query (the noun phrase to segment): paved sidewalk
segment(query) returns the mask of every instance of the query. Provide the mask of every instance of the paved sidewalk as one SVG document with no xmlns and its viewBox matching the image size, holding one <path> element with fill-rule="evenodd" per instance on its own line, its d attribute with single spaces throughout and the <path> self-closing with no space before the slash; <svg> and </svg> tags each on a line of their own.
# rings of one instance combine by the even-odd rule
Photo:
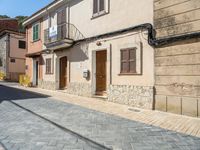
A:
<svg viewBox="0 0 200 150">
<path fill-rule="evenodd" d="M 35 93 L 22 90 L 10 87 L 0 86 L 0 142 L 2 143 L 6 150 L 200 150 L 200 138 L 190 136 L 167 130 L 161 128 L 116 116 L 86 108 L 81 106 L 76 105 L 56 100 L 48 95 L 35 94 Z"/>
<path fill-rule="evenodd" d="M 196 118 L 168 113 L 156 111 L 149 110 L 145 110 L 131 107 L 124 105 L 117 104 L 109 102 L 106 102 L 98 99 L 92 98 L 88 98 L 71 95 L 58 91 L 52 91 L 36 88 L 28 88 L 20 86 L 16 83 L 9 83 L 5 82 L 5 83 L 1 82 L 0 84 L 6 84 L 7 86 L 14 87 L 20 89 L 38 93 L 48 95 L 54 99 L 64 101 L 68 103 L 78 105 L 87 108 L 106 113 L 119 116 L 128 119 L 141 122 L 146 124 L 155 126 L 185 134 L 194 136 L 199 137 L 200 137 L 200 118 Z"/>
</svg>

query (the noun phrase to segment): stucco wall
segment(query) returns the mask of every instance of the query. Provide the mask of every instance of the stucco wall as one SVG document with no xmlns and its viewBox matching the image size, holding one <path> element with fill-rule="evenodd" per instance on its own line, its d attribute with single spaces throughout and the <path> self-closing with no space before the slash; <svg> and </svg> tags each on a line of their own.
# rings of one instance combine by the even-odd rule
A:
<svg viewBox="0 0 200 150">
<path fill-rule="evenodd" d="M 28 54 L 33 53 L 39 52 L 43 50 L 44 37 L 43 26 L 43 19 L 39 20 L 35 22 L 36 23 L 40 23 L 40 39 L 37 41 L 33 42 L 33 38 L 32 31 L 33 33 L 32 27 L 34 24 L 33 22 L 33 24 L 28 25 L 26 29 L 27 41 L 27 52 Z M 26 74 L 31 78 L 31 82 L 33 78 L 33 58 L 30 58 L 26 57 L 26 67 L 27 65 Z M 41 63 L 40 63 L 39 64 L 40 69 L 41 71 L 39 72 L 41 75 L 42 69 L 42 60 L 38 57 L 37 59 L 39 62 L 41 61 Z M 39 77 L 41 76 L 40 74 Z"/>
<path fill-rule="evenodd" d="M 144 23 L 153 23 L 153 0 L 125 0 L 127 1 L 121 0 L 107 0 L 106 3 L 110 3 L 106 6 L 108 7 L 106 11 L 108 12 L 107 14 L 96 18 L 92 18 L 93 14 L 93 1 L 91 0 L 75 0 L 77 1 L 72 1 L 69 3 L 70 15 L 70 23 L 72 23 L 85 37 L 89 37 L 100 34 L 125 28 Z M 137 5 L 137 7 L 133 6 Z"/>
<path fill-rule="evenodd" d="M 66 56 L 68 57 L 68 73 L 68 80 L 67 93 L 85 96 L 90 96 L 94 95 L 96 90 L 95 87 L 96 82 L 95 75 L 96 71 L 94 65 L 95 67 L 95 52 L 101 50 L 107 50 L 107 88 L 108 100 L 114 102 L 145 108 L 152 109 L 153 99 L 154 73 L 154 61 L 153 59 L 154 55 L 154 51 L 152 47 L 148 45 L 146 40 L 147 36 L 143 33 L 137 32 L 132 32 L 116 36 L 93 41 L 84 42 L 77 45 L 73 47 L 68 50 L 57 52 L 57 56 L 61 57 Z M 132 47 L 137 47 L 141 52 L 139 57 L 137 61 L 141 61 L 141 70 L 140 74 L 132 75 L 120 75 L 120 50 L 125 48 L 129 48 Z M 83 72 L 85 69 L 90 71 L 90 77 L 86 79 L 83 76 Z M 101 42 L 101 46 L 96 45 L 97 42 Z M 126 94 L 126 100 L 123 98 Z M 59 66 L 57 63 L 57 69 Z M 58 74 L 58 68 L 56 72 Z"/>
<path fill-rule="evenodd" d="M 69 23 L 75 26 L 84 36 L 85 37 L 89 37 L 109 32 L 134 26 L 145 23 L 153 23 L 153 0 L 139 0 L 141 1 L 133 0 L 116 0 L 114 1 L 110 0 L 106 0 L 105 2 L 106 10 L 106 14 L 99 17 L 93 17 L 93 1 L 91 0 L 74 0 L 76 1 L 71 1 L 67 3 L 62 2 L 62 5 L 56 7 L 51 9 L 47 12 L 48 15 L 43 15 L 44 26 L 50 26 L 48 19 L 48 16 L 51 21 L 51 26 L 57 25 L 57 12 L 61 10 L 62 9 L 66 9 L 66 17 L 67 23 Z M 74 30 L 73 32 L 77 32 L 74 29 L 72 25 L 72 30 Z M 138 7 L 133 7 L 136 3 Z M 46 30 L 46 27 L 42 28 Z M 142 9 L 143 11 L 140 10 Z"/>
<path fill-rule="evenodd" d="M 27 46 L 28 52 L 28 53 L 32 53 L 41 51 L 43 47 L 44 37 L 44 33 L 42 29 L 43 29 L 43 21 L 41 20 L 39 20 L 34 23 L 40 23 L 40 39 L 37 41 L 33 42 L 33 35 L 32 31 L 33 33 L 32 26 L 34 24 L 32 24 L 28 26 L 27 27 L 26 31 L 27 35 L 28 47 Z"/>
<path fill-rule="evenodd" d="M 82 77 L 82 73 L 84 69 L 87 69 L 92 70 L 92 52 L 98 50 L 103 50 L 112 51 L 111 57 L 110 61 L 111 61 L 111 67 L 112 69 L 110 82 L 113 84 L 124 85 L 132 85 L 149 86 L 153 86 L 154 84 L 154 77 L 153 73 L 154 67 L 154 61 L 153 59 L 154 55 L 154 51 L 152 47 L 148 45 L 148 44 L 146 40 L 147 36 L 143 33 L 131 32 L 132 33 L 121 35 L 114 37 L 97 40 L 90 42 L 81 44 L 81 46 L 72 48 L 70 52 L 71 52 L 70 59 L 71 72 L 70 77 L 70 81 L 73 82 L 77 81 L 82 82 L 89 82 Z M 137 47 L 139 43 L 140 44 L 141 44 L 139 48 L 141 49 L 141 59 L 140 59 L 142 67 L 141 68 L 141 74 L 128 76 L 130 75 L 120 75 L 120 50 L 126 48 Z M 96 45 L 97 41 L 102 43 L 101 47 Z M 108 65 L 110 65 L 110 63 L 108 60 Z"/>
<path fill-rule="evenodd" d="M 11 73 L 25 73 L 25 55 L 27 51 L 28 50 L 19 48 L 19 40 L 26 41 L 26 38 L 22 35 L 20 35 L 10 34 L 10 49 L 9 53 L 10 52 L 9 56 L 10 58 L 14 58 L 15 59 L 15 63 L 11 63 L 9 58 L 9 70 L 7 70 Z"/>
<path fill-rule="evenodd" d="M 19 40 L 24 41 L 26 41 L 25 35 L 23 36 L 24 35 L 18 36 L 20 35 L 11 34 L 10 39 L 10 57 L 19 58 L 25 59 L 25 55 L 27 51 L 28 50 L 19 48 Z"/>
</svg>

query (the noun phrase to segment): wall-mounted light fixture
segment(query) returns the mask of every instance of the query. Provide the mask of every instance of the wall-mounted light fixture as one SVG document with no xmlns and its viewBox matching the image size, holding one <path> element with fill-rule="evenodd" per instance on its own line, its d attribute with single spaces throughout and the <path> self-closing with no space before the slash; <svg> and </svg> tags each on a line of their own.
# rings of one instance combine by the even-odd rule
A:
<svg viewBox="0 0 200 150">
<path fill-rule="evenodd" d="M 101 46 L 103 44 L 99 41 L 97 41 L 96 44 L 97 46 Z"/>
</svg>

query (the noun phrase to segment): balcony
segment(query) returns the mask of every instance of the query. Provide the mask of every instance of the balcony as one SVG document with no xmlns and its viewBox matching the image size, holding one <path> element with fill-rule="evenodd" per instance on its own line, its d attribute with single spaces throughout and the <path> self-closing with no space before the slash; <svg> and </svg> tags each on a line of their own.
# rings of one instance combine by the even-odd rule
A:
<svg viewBox="0 0 200 150">
<path fill-rule="evenodd" d="M 45 45 L 47 49 L 54 50 L 62 49 L 64 48 L 68 48 L 72 46 L 75 41 L 79 40 L 84 39 L 84 37 L 81 33 L 73 24 L 65 23 L 63 24 L 51 27 L 45 30 L 44 31 L 44 45 Z"/>
</svg>

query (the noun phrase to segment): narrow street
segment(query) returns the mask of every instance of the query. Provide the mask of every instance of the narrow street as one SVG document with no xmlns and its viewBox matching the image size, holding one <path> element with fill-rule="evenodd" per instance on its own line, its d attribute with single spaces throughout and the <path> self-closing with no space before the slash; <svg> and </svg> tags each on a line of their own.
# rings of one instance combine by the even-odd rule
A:
<svg viewBox="0 0 200 150">
<path fill-rule="evenodd" d="M 0 85 L 0 143 L 5 150 L 62 150 L 112 150 L 110 149 L 119 150 L 129 150 L 133 149 L 137 150 L 146 149 L 158 150 L 162 149 L 178 149 L 185 150 L 187 149 L 200 150 L 200 138 L 190 136 L 170 131 L 160 128 L 125 119 L 112 115 L 95 111 L 78 106 L 55 100 L 47 96 L 34 93 Z"/>
</svg>

